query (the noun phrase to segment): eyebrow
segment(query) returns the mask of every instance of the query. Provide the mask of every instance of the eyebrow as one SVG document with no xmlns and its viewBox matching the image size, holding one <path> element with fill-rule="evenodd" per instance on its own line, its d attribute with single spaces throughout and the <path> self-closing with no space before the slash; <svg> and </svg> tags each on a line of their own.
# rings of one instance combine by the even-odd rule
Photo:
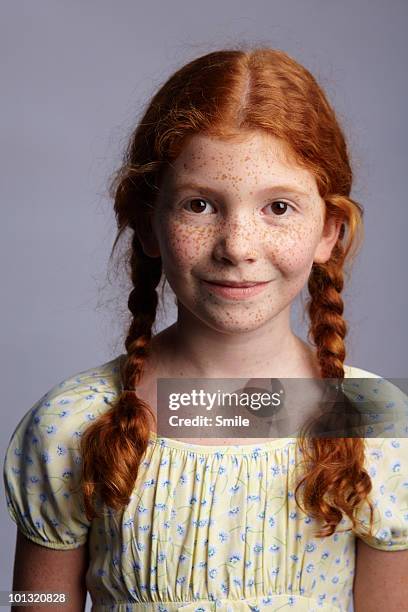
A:
<svg viewBox="0 0 408 612">
<path fill-rule="evenodd" d="M 256 192 L 255 195 L 262 196 L 276 192 L 283 192 L 302 197 L 309 197 L 309 194 L 292 185 L 279 184 L 281 185 L 272 185 L 261 189 Z M 209 186 L 199 184 L 198 182 L 192 181 L 186 181 L 182 182 L 176 182 L 171 189 L 175 192 L 178 192 L 190 189 L 196 189 L 200 191 L 211 193 L 215 195 L 219 195 L 222 193 L 216 189 Z"/>
</svg>

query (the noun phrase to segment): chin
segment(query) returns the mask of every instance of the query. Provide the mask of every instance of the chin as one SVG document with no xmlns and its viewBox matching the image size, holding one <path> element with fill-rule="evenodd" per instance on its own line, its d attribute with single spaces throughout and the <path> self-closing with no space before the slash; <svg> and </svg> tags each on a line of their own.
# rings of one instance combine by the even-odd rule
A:
<svg viewBox="0 0 408 612">
<path fill-rule="evenodd" d="M 206 316 L 207 317 L 199 316 L 200 320 L 209 327 L 219 333 L 222 333 L 228 335 L 251 332 L 256 330 L 263 326 L 267 321 L 256 321 L 252 318 L 251 320 L 240 319 L 236 318 L 236 321 L 232 315 L 231 318 L 210 317 Z"/>
</svg>

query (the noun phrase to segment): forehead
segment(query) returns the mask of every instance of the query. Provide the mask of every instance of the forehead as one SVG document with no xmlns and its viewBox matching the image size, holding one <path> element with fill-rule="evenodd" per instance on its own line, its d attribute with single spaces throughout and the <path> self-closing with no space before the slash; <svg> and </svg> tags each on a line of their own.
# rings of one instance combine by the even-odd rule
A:
<svg viewBox="0 0 408 612">
<path fill-rule="evenodd" d="M 179 155 L 170 165 L 165 174 L 167 181 L 173 184 L 183 178 L 209 179 L 225 183 L 240 181 L 242 185 L 260 181 L 270 186 L 277 180 L 284 179 L 304 188 L 315 190 L 316 186 L 315 178 L 311 172 L 299 165 L 289 145 L 279 138 L 258 130 L 240 132 L 227 139 L 222 139 L 211 135 L 197 134 L 188 137 L 184 143 Z"/>
</svg>

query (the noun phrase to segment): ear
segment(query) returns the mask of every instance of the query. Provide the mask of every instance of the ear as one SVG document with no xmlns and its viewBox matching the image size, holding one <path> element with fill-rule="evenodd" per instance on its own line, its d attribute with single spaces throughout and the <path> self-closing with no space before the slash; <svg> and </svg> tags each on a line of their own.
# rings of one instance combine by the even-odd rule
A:
<svg viewBox="0 0 408 612">
<path fill-rule="evenodd" d="M 321 237 L 315 251 L 314 260 L 313 258 L 314 263 L 326 263 L 330 258 L 332 250 L 338 239 L 343 221 L 342 220 L 329 215 L 325 222 Z"/>
<path fill-rule="evenodd" d="M 139 223 L 135 230 L 135 231 L 144 251 L 145 255 L 152 258 L 160 257 L 160 249 L 154 229 L 153 218 L 153 211 L 144 211 L 139 218 Z"/>
</svg>

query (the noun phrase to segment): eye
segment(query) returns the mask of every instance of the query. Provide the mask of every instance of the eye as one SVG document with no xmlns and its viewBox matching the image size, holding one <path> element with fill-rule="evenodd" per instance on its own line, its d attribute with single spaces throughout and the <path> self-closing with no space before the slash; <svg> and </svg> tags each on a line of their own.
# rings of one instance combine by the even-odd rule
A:
<svg viewBox="0 0 408 612">
<path fill-rule="evenodd" d="M 277 213 L 273 216 L 283 216 L 289 207 L 292 208 L 292 207 L 288 202 L 281 200 L 276 200 L 266 205 L 265 209 L 269 206 L 271 206 L 274 213 Z"/>
<path fill-rule="evenodd" d="M 183 205 L 183 208 L 187 207 L 185 206 L 191 204 L 191 209 L 187 212 L 200 213 L 204 212 L 206 207 L 209 203 L 206 199 L 200 198 L 193 198 L 189 200 Z M 206 213 L 204 214 L 208 214 L 210 213 Z"/>
</svg>

